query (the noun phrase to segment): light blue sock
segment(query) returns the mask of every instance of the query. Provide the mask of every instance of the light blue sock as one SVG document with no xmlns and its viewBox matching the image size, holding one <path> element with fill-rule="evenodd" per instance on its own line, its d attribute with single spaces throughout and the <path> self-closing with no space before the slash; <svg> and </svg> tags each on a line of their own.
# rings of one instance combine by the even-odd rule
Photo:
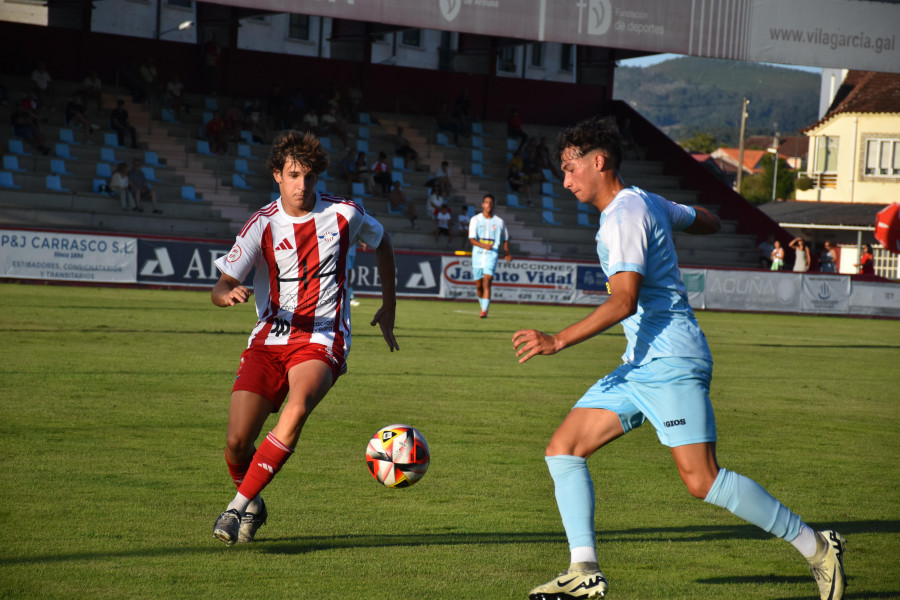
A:
<svg viewBox="0 0 900 600">
<path fill-rule="evenodd" d="M 481 310 L 484 311 L 485 309 L 485 299 L 479 297 L 478 300 Z"/>
<path fill-rule="evenodd" d="M 740 474 L 728 471 L 722 468 L 705 499 L 706 502 L 725 508 L 737 516 L 786 541 L 791 542 L 797 537 L 803 524 L 801 519 L 754 481 Z"/>
<path fill-rule="evenodd" d="M 594 516 L 595 498 L 593 484 L 584 458 L 566 455 L 544 457 L 554 483 L 557 503 L 569 544 L 570 549 L 587 546 L 595 547 Z"/>
<path fill-rule="evenodd" d="M 491 301 L 490 299 L 484 299 L 483 310 L 487 311 L 489 308 Z"/>
</svg>

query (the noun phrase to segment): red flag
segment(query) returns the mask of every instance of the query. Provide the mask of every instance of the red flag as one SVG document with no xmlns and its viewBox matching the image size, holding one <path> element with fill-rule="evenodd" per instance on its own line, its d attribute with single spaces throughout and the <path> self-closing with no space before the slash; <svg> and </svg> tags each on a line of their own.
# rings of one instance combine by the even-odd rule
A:
<svg viewBox="0 0 900 600">
<path fill-rule="evenodd" d="M 895 203 L 878 212 L 876 216 L 875 237 L 886 249 L 894 253 L 900 254 L 900 203 Z"/>
</svg>

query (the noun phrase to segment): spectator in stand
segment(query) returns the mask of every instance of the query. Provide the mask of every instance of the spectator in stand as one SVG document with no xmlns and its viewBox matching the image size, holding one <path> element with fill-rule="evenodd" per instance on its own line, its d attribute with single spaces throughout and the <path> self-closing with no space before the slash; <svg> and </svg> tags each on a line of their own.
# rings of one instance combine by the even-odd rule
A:
<svg viewBox="0 0 900 600">
<path fill-rule="evenodd" d="M 541 137 L 537 146 L 537 150 L 539 165 L 541 169 L 549 169 L 551 173 L 557 180 L 562 181 L 563 179 L 562 173 L 557 169 L 549 148 L 546 137 Z"/>
<path fill-rule="evenodd" d="M 507 173 L 507 181 L 510 189 L 517 193 L 522 195 L 524 200 L 530 205 L 531 204 L 530 195 L 530 187 L 528 178 L 524 172 L 524 164 L 520 152 L 516 151 L 508 164 Z"/>
<path fill-rule="evenodd" d="M 469 226 L 472 218 L 469 215 L 468 206 L 464 205 L 457 217 L 457 231 L 461 238 L 461 249 L 467 249 L 469 242 L 468 238 Z"/>
<path fill-rule="evenodd" d="M 260 143 L 269 144 L 269 135 L 262 109 L 262 102 L 258 99 L 254 99 L 245 107 L 244 122 L 244 126 L 250 131 L 253 141 Z"/>
<path fill-rule="evenodd" d="M 405 213 L 410 222 L 411 229 L 419 229 L 416 224 L 417 216 L 413 202 L 403 192 L 400 182 L 394 181 L 392 184 L 392 188 L 388 195 L 388 199 L 391 212 L 396 213 Z"/>
<path fill-rule="evenodd" d="M 285 128 L 285 119 L 287 108 L 287 104 L 282 94 L 281 86 L 277 83 L 272 85 L 266 101 L 267 110 L 267 114 L 270 124 L 274 126 L 276 130 L 281 130 Z"/>
<path fill-rule="evenodd" d="M 103 114 L 102 101 L 102 83 L 96 71 L 91 71 L 82 82 L 81 89 L 84 99 L 86 109 L 89 101 L 93 101 L 96 105 L 98 114 Z"/>
<path fill-rule="evenodd" d="M 190 112 L 190 106 L 185 102 L 184 95 L 184 85 L 177 74 L 173 73 L 166 87 L 166 99 L 165 104 L 173 110 L 177 119 L 180 121 L 182 116 L 182 111 L 189 114 Z"/>
<path fill-rule="evenodd" d="M 427 213 L 431 219 L 435 219 L 438 213 L 445 203 L 445 200 L 437 192 L 437 188 L 435 187 L 430 188 L 427 200 Z"/>
<path fill-rule="evenodd" d="M 833 243 L 827 240 L 824 244 L 824 248 L 820 255 L 820 272 L 825 273 L 837 273 L 836 261 L 837 257 Z"/>
<path fill-rule="evenodd" d="M 12 126 L 14 135 L 22 140 L 46 156 L 50 152 L 50 148 L 46 144 L 43 136 L 40 130 L 39 123 L 33 112 L 26 110 L 21 106 L 15 106 L 10 116 L 10 123 Z"/>
<path fill-rule="evenodd" d="M 340 164 L 340 170 L 341 176 L 348 184 L 352 184 L 353 182 L 357 181 L 355 173 L 356 167 L 356 152 L 354 148 L 349 148 L 346 153 Z"/>
<path fill-rule="evenodd" d="M 329 135 L 333 134 L 337 136 L 345 147 L 348 145 L 348 132 L 344 123 L 338 114 L 337 109 L 334 105 L 330 105 L 326 112 L 319 118 L 321 131 L 323 135 Z"/>
<path fill-rule="evenodd" d="M 38 106 L 43 109 L 52 110 L 52 106 L 54 94 L 54 86 L 52 78 L 47 70 L 45 61 L 39 61 L 36 67 L 31 74 L 31 88 L 37 97 Z"/>
<path fill-rule="evenodd" d="M 454 102 L 453 116 L 460 126 L 460 133 L 466 137 L 470 136 L 472 122 L 474 121 L 474 117 L 471 113 L 471 102 L 467 88 L 464 86 Z"/>
<path fill-rule="evenodd" d="M 463 129 L 459 119 L 454 117 L 450 110 L 449 106 L 446 102 L 441 104 L 440 108 L 436 116 L 437 125 L 439 130 L 451 133 L 453 137 L 454 146 L 459 144 L 459 136 Z"/>
<path fill-rule="evenodd" d="M 366 153 L 362 151 L 358 152 L 354 170 L 355 181 L 362 182 L 364 186 L 365 192 L 368 195 L 373 193 L 374 183 L 373 172 L 367 161 Z"/>
<path fill-rule="evenodd" d="M 397 126 L 397 133 L 392 139 L 395 154 L 403 158 L 404 164 L 404 168 L 414 170 L 418 170 L 418 154 L 416 150 L 412 148 L 407 138 L 403 134 L 405 129 L 401 126 Z"/>
<path fill-rule="evenodd" d="M 315 108 L 311 107 L 303 116 L 302 121 L 301 130 L 308 131 L 318 136 L 320 131 L 318 115 Z"/>
<path fill-rule="evenodd" d="M 448 205 L 443 204 L 439 209 L 435 216 L 435 230 L 434 234 L 435 242 L 438 242 L 441 235 L 446 235 L 448 239 L 447 245 L 449 246 L 452 242 L 453 236 L 452 217 L 452 213 Z"/>
<path fill-rule="evenodd" d="M 780 241 L 776 239 L 774 242 L 774 247 L 771 253 L 771 265 L 770 270 L 775 271 L 781 271 L 784 266 L 784 259 L 785 253 Z"/>
<path fill-rule="evenodd" d="M 119 145 L 125 146 L 125 135 L 129 134 L 132 148 L 137 148 L 136 129 L 130 124 L 128 112 L 124 107 L 124 100 L 118 99 L 116 108 L 110 113 L 110 125 L 117 135 Z"/>
<path fill-rule="evenodd" d="M 874 253 L 871 245 L 867 243 L 863 245 L 862 253 L 860 257 L 860 261 L 858 265 L 860 274 L 875 275 L 874 262 Z"/>
<path fill-rule="evenodd" d="M 391 187 L 392 181 L 392 177 L 390 167 L 386 161 L 387 157 L 385 151 L 380 151 L 377 159 L 372 166 L 373 178 L 374 182 L 380 185 L 382 195 L 387 195 Z"/>
<path fill-rule="evenodd" d="M 109 184 L 110 192 L 119 196 L 122 210 L 131 210 L 139 212 L 144 212 L 136 205 L 134 197 L 130 190 L 130 184 L 128 176 L 128 166 L 125 162 L 121 162 L 113 173 Z"/>
<path fill-rule="evenodd" d="M 138 70 L 141 85 L 143 89 L 143 97 L 152 106 L 156 105 L 160 99 L 161 86 L 158 77 L 158 73 L 152 56 L 148 56 L 143 61 Z"/>
<path fill-rule="evenodd" d="M 789 243 L 789 247 L 794 250 L 795 256 L 793 270 L 795 272 L 808 272 L 811 264 L 811 254 L 808 246 L 801 237 L 796 237 Z"/>
<path fill-rule="evenodd" d="M 536 139 L 532 137 L 528 139 L 523 149 L 522 155 L 523 167 L 523 171 L 529 184 L 540 184 L 545 180 L 540 165 L 540 158 L 538 152 L 538 144 Z"/>
<path fill-rule="evenodd" d="M 225 154 L 227 151 L 227 143 L 228 133 L 226 129 L 225 121 L 220 111 L 214 111 L 212 118 L 207 122 L 206 129 L 206 136 L 209 143 L 211 152 L 215 154 Z"/>
<path fill-rule="evenodd" d="M 239 106 L 237 100 L 233 100 L 230 107 L 227 108 L 223 116 L 224 120 L 224 126 L 227 140 L 236 143 L 241 143 L 241 132 L 244 126 L 243 121 L 243 112 Z"/>
<path fill-rule="evenodd" d="M 142 169 L 142 161 L 139 159 L 134 159 L 132 169 L 128 172 L 129 190 L 133 196 L 136 208 L 139 212 L 143 212 L 141 205 L 142 198 L 149 198 L 151 203 L 153 213 L 160 214 L 162 211 L 157 208 L 157 198 L 156 191 L 150 186 Z"/>
<path fill-rule="evenodd" d="M 66 125 L 74 129 L 78 128 L 82 130 L 84 134 L 84 143 L 89 142 L 92 130 L 99 129 L 98 125 L 90 123 L 85 114 L 85 109 L 84 100 L 80 92 L 76 91 L 66 104 L 65 113 L 65 121 Z"/>
<path fill-rule="evenodd" d="M 507 120 L 507 133 L 509 138 L 514 138 L 519 140 L 519 144 L 517 150 L 521 151 L 523 146 L 529 137 L 528 134 L 523 131 L 521 118 L 516 107 L 511 107 Z"/>
<path fill-rule="evenodd" d="M 434 176 L 434 185 L 437 190 L 437 194 L 446 200 L 449 200 L 452 196 L 454 187 L 451 179 L 452 177 L 452 172 L 448 161 L 444 160 Z"/>
<path fill-rule="evenodd" d="M 762 269 L 771 269 L 772 264 L 772 260 L 771 256 L 774 249 L 774 243 L 775 237 L 771 233 L 767 238 L 759 243 L 757 247 L 757 250 L 759 254 L 759 264 Z"/>
</svg>

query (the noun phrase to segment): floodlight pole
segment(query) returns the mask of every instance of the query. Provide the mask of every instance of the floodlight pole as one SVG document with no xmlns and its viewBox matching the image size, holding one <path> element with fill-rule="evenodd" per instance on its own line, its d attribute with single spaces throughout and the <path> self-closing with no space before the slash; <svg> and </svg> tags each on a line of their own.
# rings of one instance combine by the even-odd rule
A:
<svg viewBox="0 0 900 600">
<path fill-rule="evenodd" d="M 744 151 L 744 142 L 746 119 L 748 115 L 747 111 L 747 107 L 749 104 L 749 99 L 743 97 L 739 145 L 739 152 L 737 170 L 736 190 L 739 195 L 741 192 L 741 187 L 743 167 Z"/>
<path fill-rule="evenodd" d="M 776 184 L 777 180 L 778 158 L 778 138 L 777 123 L 776 125 L 775 136 L 773 140 L 773 145 L 772 150 L 774 158 L 773 180 L 772 189 L 772 201 L 774 202 L 776 199 Z"/>
</svg>

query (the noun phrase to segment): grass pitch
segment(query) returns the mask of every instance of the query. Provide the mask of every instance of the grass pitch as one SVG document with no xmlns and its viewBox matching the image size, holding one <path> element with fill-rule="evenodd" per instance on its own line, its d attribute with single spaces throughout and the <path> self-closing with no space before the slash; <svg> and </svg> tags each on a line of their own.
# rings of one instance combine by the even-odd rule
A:
<svg viewBox="0 0 900 600">
<path fill-rule="evenodd" d="M 290 599 L 524 599 L 528 590 L 567 566 L 568 552 L 542 453 L 549 436 L 584 390 L 619 363 L 625 340 L 617 328 L 558 355 L 517 364 L 509 338 L 520 327 L 555 331 L 587 314 L 589 308 L 493 304 L 489 319 L 479 320 L 477 303 L 400 301 L 396 331 L 401 350 L 390 354 L 376 329 L 368 325 L 378 301 L 361 299 L 348 371 L 309 420 L 295 454 L 265 493 L 271 516 L 252 545 L 227 547 L 211 537 L 212 522 L 234 494 L 222 459 L 228 397 L 239 354 L 255 319 L 252 306 L 216 309 L 205 292 L 118 289 L 0 284 L 0 468 L 3 475 L 4 541 L 0 546 L 0 598 L 81 599 L 201 598 Z M 900 598 L 900 497 L 898 381 L 900 321 L 698 312 L 716 361 L 712 392 L 718 420 L 720 464 L 754 478 L 816 528 L 833 527 L 848 537 L 846 564 L 850 582 L 845 598 Z M 595 481 L 600 562 L 614 599 L 804 599 L 818 597 L 803 560 L 788 544 L 688 495 L 667 452 L 648 425 L 600 451 L 588 461 Z M 384 489 L 368 475 L 363 457 L 368 439 L 380 426 L 406 421 L 424 432 L 433 453 L 429 472 L 419 484 L 403 490 Z"/>
</svg>

